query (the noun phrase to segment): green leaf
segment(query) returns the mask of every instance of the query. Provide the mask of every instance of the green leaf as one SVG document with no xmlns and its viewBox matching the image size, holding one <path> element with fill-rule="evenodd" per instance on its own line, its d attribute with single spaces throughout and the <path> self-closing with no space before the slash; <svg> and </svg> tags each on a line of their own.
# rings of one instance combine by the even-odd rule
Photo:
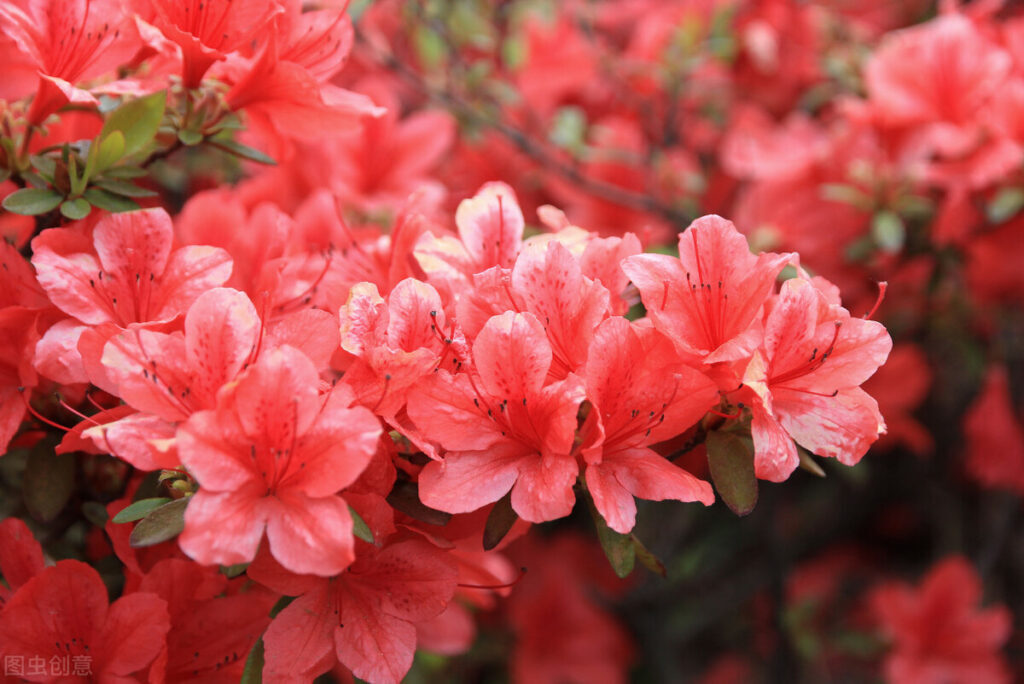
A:
<svg viewBox="0 0 1024 684">
<path fill-rule="evenodd" d="M 4 198 L 2 204 L 5 209 L 13 213 L 30 216 L 44 214 L 56 208 L 64 199 L 63 195 L 51 189 L 25 188 L 14 192 Z"/>
<path fill-rule="evenodd" d="M 70 220 L 79 220 L 85 218 L 90 212 L 92 208 L 89 202 L 80 197 L 78 198 L 64 201 L 60 206 L 60 210 L 61 214 Z"/>
<path fill-rule="evenodd" d="M 663 562 L 654 554 L 648 550 L 635 534 L 629 534 L 632 541 L 636 557 L 645 568 L 663 578 L 667 578 L 667 571 Z"/>
<path fill-rule="evenodd" d="M 872 220 L 871 233 L 877 245 L 886 252 L 897 252 L 902 249 L 905 239 L 906 230 L 903 220 L 894 212 L 886 210 L 876 213 Z"/>
<path fill-rule="evenodd" d="M 1001 223 L 1011 218 L 1021 211 L 1024 206 L 1024 189 L 1013 187 L 1008 187 L 1000 190 L 987 206 L 986 211 L 989 222 L 994 223 Z"/>
<path fill-rule="evenodd" d="M 147 176 L 147 171 L 141 167 L 126 165 L 112 168 L 104 172 L 104 177 L 115 179 L 132 179 Z"/>
<path fill-rule="evenodd" d="M 43 177 L 51 181 L 54 179 L 56 172 L 56 161 L 51 157 L 45 156 L 31 155 L 30 158 L 32 165 Z"/>
<path fill-rule="evenodd" d="M 282 596 L 275 604 L 272 608 L 269 614 L 269 618 L 274 618 L 289 605 L 294 601 L 296 597 L 290 596 Z"/>
<path fill-rule="evenodd" d="M 396 483 L 386 499 L 391 506 L 403 513 L 423 522 L 437 526 L 444 526 L 451 518 L 451 514 L 430 508 L 423 504 L 419 498 L 417 484 L 413 482 L 404 481 Z"/>
<path fill-rule="evenodd" d="M 171 501 L 172 499 L 165 497 L 143 499 L 132 503 L 115 515 L 113 519 L 113 523 L 122 523 L 133 522 L 141 519 L 147 516 L 151 511 L 164 505 Z"/>
<path fill-rule="evenodd" d="M 104 527 L 108 519 L 108 515 L 104 505 L 96 501 L 87 501 L 82 504 L 81 509 L 85 518 L 94 525 L 98 527 Z"/>
<path fill-rule="evenodd" d="M 488 551 L 496 547 L 505 537 L 517 521 L 518 517 L 511 505 L 511 491 L 497 501 L 488 516 L 483 533 L 483 548 Z"/>
<path fill-rule="evenodd" d="M 113 131 L 104 138 L 98 138 L 98 144 L 94 143 L 90 148 L 89 158 L 87 164 L 87 178 L 91 178 L 96 174 L 102 173 L 119 161 L 124 157 L 126 144 L 124 134 L 120 131 Z"/>
<path fill-rule="evenodd" d="M 70 195 L 76 197 L 81 195 L 86 185 L 86 176 L 83 168 L 83 174 L 79 175 L 78 170 L 78 165 L 77 156 L 70 154 L 68 164 L 68 178 L 70 182 Z M 89 213 L 86 210 L 86 215 Z"/>
<path fill-rule="evenodd" d="M 43 442 L 38 447 L 33 449 L 28 458 L 22 484 L 22 490 L 25 505 L 32 517 L 41 522 L 51 521 L 61 513 L 73 493 L 75 480 L 75 457 L 71 454 L 56 454 L 51 443 Z"/>
<path fill-rule="evenodd" d="M 234 578 L 239 576 L 246 571 L 250 563 L 246 562 L 247 563 L 240 563 L 227 566 L 220 566 L 220 573 L 229 578 Z"/>
<path fill-rule="evenodd" d="M 188 498 L 183 498 L 166 504 L 153 510 L 145 517 L 137 523 L 129 538 L 130 545 L 134 548 L 148 547 L 172 539 L 182 532 L 184 528 L 184 512 L 188 504 Z"/>
<path fill-rule="evenodd" d="M 259 163 L 270 165 L 276 165 L 276 161 L 272 158 L 264 153 L 254 148 L 242 144 L 228 138 L 215 137 L 208 139 L 208 142 L 215 147 L 222 150 L 242 158 Z"/>
<path fill-rule="evenodd" d="M 371 544 L 375 542 L 374 536 L 372 531 L 364 520 L 352 506 L 348 506 L 353 520 L 353 532 L 355 536 L 364 541 Z"/>
<path fill-rule="evenodd" d="M 123 156 L 127 156 L 139 151 L 155 137 L 163 117 L 166 103 L 166 91 L 160 91 L 150 95 L 129 100 L 112 112 L 107 119 L 99 136 L 104 142 L 107 136 L 115 132 L 121 132 L 124 137 L 124 147 Z"/>
<path fill-rule="evenodd" d="M 733 512 L 740 516 L 748 515 L 755 507 L 758 497 L 758 484 L 755 476 L 752 447 L 735 434 L 715 431 L 708 434 L 706 445 L 711 477 L 719 496 Z"/>
<path fill-rule="evenodd" d="M 141 208 L 134 200 L 126 198 L 96 187 L 91 187 L 85 190 L 84 196 L 90 203 L 100 209 L 114 213 L 133 211 Z"/>
<path fill-rule="evenodd" d="M 631 535 L 623 534 L 611 529 L 597 510 L 589 496 L 588 501 L 590 511 L 595 524 L 597 535 L 603 550 L 613 570 L 619 578 L 624 578 L 630 575 L 635 567 L 636 555 L 636 548 Z"/>
<path fill-rule="evenodd" d="M 38 174 L 32 171 L 25 171 L 20 174 L 22 178 L 29 185 L 36 189 L 42 189 L 49 190 L 51 184 Z"/>
<path fill-rule="evenodd" d="M 177 131 L 177 136 L 180 142 L 187 146 L 194 146 L 200 144 L 204 138 L 203 134 L 197 131 L 186 129 Z"/>
<path fill-rule="evenodd" d="M 127 197 L 150 197 L 157 196 L 158 193 L 149 189 L 140 187 L 132 183 L 126 181 L 113 179 L 101 179 L 94 181 L 93 185 L 116 195 Z"/>
<path fill-rule="evenodd" d="M 261 684 L 265 658 L 265 650 L 262 635 L 256 642 L 248 655 L 240 680 L 240 684 Z"/>
</svg>

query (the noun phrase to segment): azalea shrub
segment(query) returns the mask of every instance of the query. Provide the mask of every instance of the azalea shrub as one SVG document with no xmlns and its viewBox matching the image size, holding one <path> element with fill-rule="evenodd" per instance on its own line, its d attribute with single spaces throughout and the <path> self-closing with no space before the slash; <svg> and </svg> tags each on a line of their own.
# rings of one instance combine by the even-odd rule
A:
<svg viewBox="0 0 1024 684">
<path fill-rule="evenodd" d="M 824 681 L 1009 682 L 1024 675 L 1024 531 L 1019 524 L 1024 483 L 1024 174 L 1024 14 L 999 2 L 599 1 L 11 0 L 0 4 L 0 346 L 0 651 L 5 681 L 416 682 Z"/>
</svg>

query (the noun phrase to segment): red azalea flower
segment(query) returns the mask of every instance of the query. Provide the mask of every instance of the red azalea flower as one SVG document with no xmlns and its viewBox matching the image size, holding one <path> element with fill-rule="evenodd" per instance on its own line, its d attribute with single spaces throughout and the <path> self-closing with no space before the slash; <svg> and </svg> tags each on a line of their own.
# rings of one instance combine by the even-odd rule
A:
<svg viewBox="0 0 1024 684">
<path fill-rule="evenodd" d="M 137 46 L 125 24 L 128 18 L 121 3 L 116 0 L 29 0 L 25 3 L 7 2 L 0 4 L 0 31 L 14 41 L 23 57 L 38 71 L 39 84 L 28 118 L 30 125 L 41 125 L 49 115 L 69 103 L 94 105 L 98 102 L 90 92 L 74 87 L 76 83 L 106 74 L 127 59 Z"/>
<path fill-rule="evenodd" d="M 569 515 L 575 499 L 572 488 L 579 470 L 575 459 L 570 453 L 575 432 L 577 408 L 584 397 L 583 381 L 572 373 L 566 379 L 545 385 L 552 363 L 552 348 L 540 323 L 533 314 L 508 312 L 489 320 L 472 346 L 473 371 L 453 375 L 441 370 L 409 395 L 408 415 L 425 436 L 440 443 L 448 452 L 443 461 L 431 461 L 419 475 L 420 495 L 425 505 L 452 513 L 467 513 L 499 499 L 511 490 L 511 506 L 525 521 L 540 522 Z"/>
<path fill-rule="evenodd" d="M 112 604 L 108 604 L 107 591 L 98 573 L 89 565 L 73 560 L 64 560 L 42 571 L 22 586 L 9 601 L 0 618 L 0 656 L 22 656 L 25 660 L 42 658 L 48 665 L 39 676 L 33 676 L 26 670 L 25 676 L 30 682 L 77 681 L 134 682 L 130 675 L 146 667 L 164 647 L 166 635 L 170 626 L 166 602 L 152 593 L 134 593 L 123 596 Z"/>
<path fill-rule="evenodd" d="M 346 501 L 335 494 L 355 481 L 374 455 L 381 430 L 378 420 L 362 407 L 350 408 L 351 390 L 340 384 L 324 397 L 317 394 L 318 378 L 313 364 L 298 350 L 285 346 L 263 355 L 229 391 L 221 392 L 216 410 L 195 412 L 177 432 L 179 456 L 200 483 L 201 489 L 191 499 L 185 515 L 185 529 L 179 540 L 182 549 L 198 562 L 228 565 L 251 561 L 266 530 L 272 553 L 282 565 L 294 571 L 330 576 L 344 569 L 354 558 L 351 515 Z"/>
<path fill-rule="evenodd" d="M 887 358 L 893 342 L 883 326 L 875 321 L 854 318 L 839 305 L 837 292 L 827 295 L 811 282 L 800 277 L 787 280 L 765 316 L 763 342 L 746 368 L 743 382 L 754 392 L 752 431 L 755 450 L 755 471 L 759 478 L 774 481 L 786 480 L 799 462 L 794 440 L 817 455 L 836 458 L 846 465 L 855 465 L 886 427 L 874 399 L 859 387 Z"/>
<path fill-rule="evenodd" d="M 152 6 L 155 12 L 155 24 L 164 35 L 182 49 L 184 86 L 193 89 L 199 87 L 205 73 L 215 62 L 225 59 L 228 53 L 248 47 L 254 36 L 265 30 L 272 19 L 283 10 L 274 0 L 152 0 Z"/>
<path fill-rule="evenodd" d="M 411 667 L 417 643 L 417 624 L 435 618 L 443 612 L 454 594 L 457 578 L 455 562 L 443 551 L 419 539 L 394 541 L 379 548 L 360 542 L 358 557 L 348 570 L 334 578 L 299 577 L 286 571 L 263 551 L 249 567 L 249 576 L 283 594 L 298 597 L 274 619 L 264 636 L 266 647 L 265 680 L 270 683 L 311 679 L 328 670 L 335 659 L 351 670 L 354 675 L 373 684 L 398 684 Z"/>
<path fill-rule="evenodd" d="M 611 528 L 622 533 L 629 533 L 635 524 L 636 508 L 633 497 L 655 500 L 699 501 L 709 506 L 715 499 L 710 486 L 646 447 L 682 433 L 699 420 L 718 400 L 717 387 L 707 376 L 683 364 L 669 341 L 651 328 L 639 328 L 623 318 L 615 317 L 604 322 L 596 331 L 584 375 L 592 408 L 582 429 L 583 437 L 582 453 L 587 464 L 585 479 L 596 507 Z"/>
<path fill-rule="evenodd" d="M 1024 493 L 1024 425 L 1014 407 L 1006 368 L 1000 365 L 993 365 L 987 372 L 981 391 L 964 415 L 964 432 L 967 443 L 967 472 L 976 481 L 985 487 L 1003 489 Z"/>
<path fill-rule="evenodd" d="M 760 332 L 754 324 L 762 306 L 774 290 L 775 279 L 792 257 L 788 254 L 751 254 L 746 240 L 729 221 L 713 215 L 697 219 L 679 238 L 679 259 L 657 254 L 645 254 L 629 257 L 623 261 L 622 268 L 639 289 L 649 317 L 684 352 L 701 356 L 706 363 L 747 359 L 760 340 Z"/>
<path fill-rule="evenodd" d="M 869 600 L 882 629 L 893 641 L 893 648 L 884 661 L 886 678 L 894 684 L 942 684 L 1007 683 L 1012 680 L 1000 651 L 1010 635 L 1011 613 L 1002 605 L 984 609 L 978 607 L 982 594 L 981 580 L 967 560 L 961 557 L 951 557 L 933 567 L 918 588 L 899 583 L 886 584 L 873 590 Z"/>
</svg>

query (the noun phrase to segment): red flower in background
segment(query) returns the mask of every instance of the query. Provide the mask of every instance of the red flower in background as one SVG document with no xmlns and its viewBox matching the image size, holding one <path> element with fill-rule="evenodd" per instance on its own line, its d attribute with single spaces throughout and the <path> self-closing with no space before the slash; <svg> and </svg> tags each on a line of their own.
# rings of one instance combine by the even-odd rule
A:
<svg viewBox="0 0 1024 684">
<path fill-rule="evenodd" d="M 968 474 L 982 486 L 1024 493 L 1024 424 L 1014 406 L 1006 368 L 1000 365 L 992 365 L 987 372 L 980 392 L 964 416 L 964 432 L 967 442 L 967 459 L 966 466 Z"/>
<path fill-rule="evenodd" d="M 884 664 L 886 677 L 895 684 L 963 684 L 983 682 L 995 684 L 1010 681 L 1010 674 L 999 651 L 1009 637 L 1012 616 L 1003 605 L 982 609 L 978 607 L 982 594 L 981 580 L 969 563 L 961 557 L 951 557 L 934 566 L 918 588 L 899 583 L 887 584 L 872 590 L 869 600 L 883 633 L 892 639 L 893 647 Z"/>
</svg>

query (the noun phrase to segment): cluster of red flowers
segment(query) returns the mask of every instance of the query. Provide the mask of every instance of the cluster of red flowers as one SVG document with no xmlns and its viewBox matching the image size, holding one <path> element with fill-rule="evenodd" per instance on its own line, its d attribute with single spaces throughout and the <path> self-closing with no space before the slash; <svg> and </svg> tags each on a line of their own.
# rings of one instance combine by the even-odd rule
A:
<svg viewBox="0 0 1024 684">
<path fill-rule="evenodd" d="M 0 446 L 24 493 L 0 528 L 0 656 L 7 676 L 38 682 L 90 676 L 112 681 L 309 681 L 328 671 L 376 683 L 401 681 L 419 648 L 450 656 L 471 649 L 479 617 L 502 602 L 517 643 L 511 670 L 518 681 L 620 681 L 632 656 L 631 642 L 602 604 L 620 590 L 591 560 L 597 546 L 569 533 L 546 540 L 528 528 L 588 509 L 612 570 L 625 577 L 637 560 L 659 573 L 666 569 L 633 532 L 640 518 L 678 509 L 638 508 L 637 500 L 723 503 L 741 515 L 755 508 L 759 481 L 784 482 L 799 468 L 821 473 L 817 455 L 855 466 L 882 434 L 926 454 L 933 439 L 911 415 L 931 381 L 919 347 L 894 344 L 879 314 L 903 332 L 922 326 L 920 311 L 966 296 L 983 303 L 976 322 L 994 340 L 1001 311 L 1022 299 L 1021 270 L 1004 265 L 1007 242 L 1020 246 L 1024 192 L 1013 195 L 1024 156 L 1024 62 L 1017 44 L 1024 22 L 997 23 L 995 2 L 885 35 L 913 15 L 776 1 L 750 3 L 568 2 L 548 21 L 522 0 L 523 17 L 488 19 L 480 6 L 452 16 L 390 0 L 356 8 L 285 0 L 13 0 L 0 8 L 0 171 L 0 232 Z M 873 624 L 893 639 L 885 673 L 896 682 L 1008 678 L 998 653 L 1010 629 L 1002 608 L 976 614 L 980 584 L 964 561 L 938 566 L 920 591 L 888 584 L 871 594 Z M 987 486 L 1024 492 L 1024 436 L 1004 366 L 995 362 L 966 420 L 970 475 Z M 71 528 L 80 540 L 58 551 L 48 547 Z M 943 290 L 954 266 L 968 289 Z M 857 78 L 861 92 L 843 92 L 843 78 Z M 837 59 L 830 74 L 817 62 L 824 53 Z M 453 113 L 424 108 L 431 97 Z"/>
</svg>

